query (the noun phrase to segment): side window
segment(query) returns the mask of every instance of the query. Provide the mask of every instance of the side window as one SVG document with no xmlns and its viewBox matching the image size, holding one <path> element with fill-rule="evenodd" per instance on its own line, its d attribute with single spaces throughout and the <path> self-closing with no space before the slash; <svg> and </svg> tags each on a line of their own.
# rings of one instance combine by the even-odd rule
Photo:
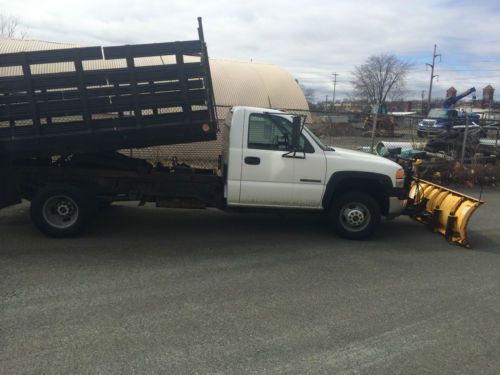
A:
<svg viewBox="0 0 500 375">
<path fill-rule="evenodd" d="M 290 150 L 291 134 L 292 130 L 291 123 L 286 119 L 280 116 L 274 116 L 274 121 L 266 115 L 258 114 L 251 114 L 249 119 L 248 132 L 248 148 L 255 149 L 260 149 L 286 151 Z M 301 136 L 299 147 L 306 152 L 313 153 L 314 149 L 305 138 L 304 136 Z"/>
<path fill-rule="evenodd" d="M 248 147 L 250 148 L 274 150 L 287 150 L 289 140 L 288 135 L 283 128 L 279 128 L 269 117 L 258 114 L 252 114 L 249 119 L 248 134 Z"/>
</svg>

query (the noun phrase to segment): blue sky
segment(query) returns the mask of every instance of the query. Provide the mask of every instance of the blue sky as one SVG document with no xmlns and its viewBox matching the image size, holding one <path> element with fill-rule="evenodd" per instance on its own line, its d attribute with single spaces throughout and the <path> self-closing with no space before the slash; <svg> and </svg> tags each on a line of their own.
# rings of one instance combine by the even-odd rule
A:
<svg viewBox="0 0 500 375">
<path fill-rule="evenodd" d="M 442 97 L 446 89 L 452 85 L 460 91 L 475 85 L 478 90 L 490 83 L 499 90 L 496 98 L 500 97 L 500 2 L 488 0 L 478 1 L 442 1 L 430 0 L 410 1 L 374 0 L 328 1 L 318 0 L 274 1 L 255 0 L 243 3 L 221 0 L 200 2 L 191 0 L 178 1 L 162 0 L 137 1 L 123 0 L 88 0 L 84 1 L 64 0 L 0 0 L 0 12 L 19 16 L 22 28 L 28 29 L 30 38 L 90 45 L 169 41 L 196 38 L 196 17 L 202 15 L 211 57 L 274 63 L 285 68 L 304 85 L 313 88 L 319 99 L 331 94 L 333 87 L 331 72 L 338 72 L 337 98 L 344 98 L 351 91 L 350 80 L 353 67 L 362 63 L 370 54 L 393 53 L 415 64 L 408 78 L 408 98 L 419 98 L 422 90 L 427 90 L 430 76 L 425 64 L 431 61 L 433 45 L 437 43 L 442 59 L 435 64 L 439 80 L 435 82 L 433 96 Z"/>
</svg>

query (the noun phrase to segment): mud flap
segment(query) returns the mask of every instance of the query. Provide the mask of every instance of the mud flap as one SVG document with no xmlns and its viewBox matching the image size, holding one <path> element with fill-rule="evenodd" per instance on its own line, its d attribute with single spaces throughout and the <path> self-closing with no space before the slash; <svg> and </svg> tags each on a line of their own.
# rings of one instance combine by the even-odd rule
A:
<svg viewBox="0 0 500 375">
<path fill-rule="evenodd" d="M 407 214 L 416 220 L 427 225 L 432 231 L 442 234 L 449 242 L 469 248 L 470 246 L 467 236 L 467 229 L 468 223 L 473 213 L 483 202 L 477 199 L 430 182 L 422 180 L 413 180 L 405 208 Z"/>
<path fill-rule="evenodd" d="M 19 188 L 17 177 L 14 169 L 10 160 L 4 159 L 0 159 L 0 209 L 9 206 L 20 203 L 21 201 L 21 194 Z"/>
</svg>

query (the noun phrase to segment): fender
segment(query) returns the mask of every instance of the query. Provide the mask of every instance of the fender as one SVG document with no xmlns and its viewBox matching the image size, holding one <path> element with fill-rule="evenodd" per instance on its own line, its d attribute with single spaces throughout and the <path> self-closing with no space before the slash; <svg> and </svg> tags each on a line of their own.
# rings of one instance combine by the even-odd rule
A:
<svg viewBox="0 0 500 375">
<path fill-rule="evenodd" d="M 338 171 L 331 175 L 326 187 L 322 202 L 323 207 L 327 208 L 335 191 L 345 183 L 350 182 L 348 181 L 359 183 L 375 183 L 381 187 L 386 194 L 386 198 L 393 194 L 392 193 L 394 189 L 391 178 L 389 176 L 382 174 L 373 172 L 353 171 Z"/>
</svg>

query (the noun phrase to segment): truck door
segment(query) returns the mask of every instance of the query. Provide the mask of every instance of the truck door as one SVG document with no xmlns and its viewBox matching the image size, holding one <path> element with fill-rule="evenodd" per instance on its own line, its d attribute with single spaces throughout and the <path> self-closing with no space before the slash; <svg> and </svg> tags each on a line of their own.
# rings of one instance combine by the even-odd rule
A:
<svg viewBox="0 0 500 375">
<path fill-rule="evenodd" d="M 291 128 L 287 129 L 285 124 L 287 120 L 283 119 L 283 125 L 279 123 L 279 116 L 274 116 L 275 122 L 268 115 L 260 113 L 250 113 L 245 122 L 240 197 L 240 204 L 245 205 L 268 206 L 291 206 L 293 198 L 294 158 L 282 157 L 289 147 Z"/>
<path fill-rule="evenodd" d="M 293 197 L 294 205 L 306 208 L 322 208 L 322 200 L 326 183 L 326 157 L 324 151 L 312 140 L 307 140 L 302 133 L 301 148 L 305 151 L 302 153 L 297 153 L 294 162 L 294 188 Z"/>
</svg>

